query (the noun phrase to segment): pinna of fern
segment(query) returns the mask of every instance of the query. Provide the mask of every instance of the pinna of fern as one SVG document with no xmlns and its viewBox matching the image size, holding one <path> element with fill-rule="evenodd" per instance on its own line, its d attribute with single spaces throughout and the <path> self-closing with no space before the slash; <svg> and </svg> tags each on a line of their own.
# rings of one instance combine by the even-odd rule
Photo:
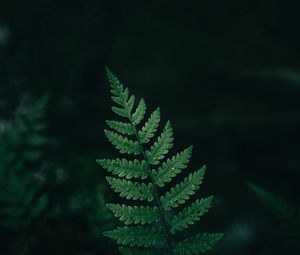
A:
<svg viewBox="0 0 300 255">
<path fill-rule="evenodd" d="M 135 108 L 136 99 L 134 95 L 130 95 L 129 91 L 108 68 L 106 68 L 107 76 L 111 86 L 112 100 L 117 105 L 112 107 L 112 112 L 126 120 L 124 121 L 107 120 L 110 130 L 104 131 L 107 138 L 114 147 L 122 154 L 131 154 L 136 159 L 130 160 L 123 158 L 96 160 L 100 165 L 113 175 L 106 177 L 108 183 L 119 196 L 133 201 L 137 205 L 117 204 L 108 204 L 107 206 L 112 212 L 125 226 L 120 226 L 113 230 L 104 232 L 104 235 L 115 240 L 120 245 L 119 249 L 122 254 L 126 255 L 143 254 L 147 255 L 158 254 L 190 255 L 204 253 L 208 251 L 223 237 L 223 233 L 202 233 L 178 242 L 174 242 L 174 235 L 196 223 L 211 208 L 213 196 L 195 200 L 190 206 L 183 207 L 186 202 L 193 196 L 200 187 L 205 173 L 205 166 L 188 175 L 182 182 L 176 184 L 163 194 L 163 188 L 187 167 L 192 154 L 192 146 L 185 149 L 175 155 L 165 159 L 173 146 L 173 130 L 169 120 L 165 125 L 161 133 L 157 135 L 160 119 L 160 109 L 158 108 L 152 112 L 146 121 L 144 121 L 147 107 L 143 98 L 139 100 Z M 181 209 L 171 217 L 167 217 L 167 212 Z"/>
</svg>

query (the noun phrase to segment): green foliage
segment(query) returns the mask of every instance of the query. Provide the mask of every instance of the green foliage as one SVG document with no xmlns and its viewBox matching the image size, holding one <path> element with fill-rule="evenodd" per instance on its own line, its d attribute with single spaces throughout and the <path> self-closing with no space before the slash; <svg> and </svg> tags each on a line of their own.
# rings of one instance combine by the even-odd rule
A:
<svg viewBox="0 0 300 255">
<path fill-rule="evenodd" d="M 144 254 L 144 255 L 167 254 L 185 255 L 204 253 L 212 248 L 222 237 L 222 233 L 212 234 L 204 233 L 178 242 L 173 240 L 172 236 L 177 232 L 187 228 L 197 222 L 211 207 L 213 197 L 198 199 L 189 206 L 184 207 L 180 212 L 170 217 L 167 213 L 172 210 L 185 204 L 200 187 L 205 173 L 205 166 L 185 177 L 183 181 L 173 186 L 167 192 L 159 189 L 163 187 L 186 168 L 192 153 L 192 146 L 162 162 L 173 146 L 173 130 L 169 121 L 168 121 L 160 134 L 156 134 L 160 121 L 160 108 L 156 108 L 142 127 L 138 126 L 144 119 L 146 112 L 146 105 L 144 99 L 140 100 L 134 111 L 135 96 L 130 94 L 128 90 L 108 68 L 107 76 L 111 86 L 112 99 L 118 106 L 113 106 L 111 111 L 126 119 L 126 122 L 112 121 L 107 121 L 107 125 L 115 131 L 104 130 L 108 139 L 120 153 L 138 155 L 138 159 L 129 160 L 125 159 L 100 159 L 96 161 L 116 177 L 107 176 L 106 180 L 115 192 L 129 200 L 139 200 L 150 205 L 107 204 L 107 206 L 118 219 L 127 226 L 117 228 L 113 230 L 104 232 L 104 235 L 115 240 L 120 246 L 120 252 L 125 255 Z M 145 147 L 149 142 L 154 142 L 149 146 Z M 133 177 L 137 181 L 130 181 Z M 151 141 L 157 136 L 155 142 Z"/>
<path fill-rule="evenodd" d="M 295 212 L 295 208 L 290 203 L 286 201 L 282 198 L 273 194 L 262 188 L 250 182 L 249 181 L 248 185 L 255 193 L 261 200 L 264 204 L 273 214 L 276 219 L 281 222 L 283 221 L 287 221 L 291 220 Z"/>
<path fill-rule="evenodd" d="M 112 188 L 115 192 L 119 193 L 120 197 L 126 197 L 127 199 L 140 200 L 146 200 L 149 202 L 153 200 L 154 198 L 154 187 L 152 183 L 144 184 L 146 183 L 132 182 L 127 180 L 116 178 L 110 177 L 106 177 L 106 179 Z"/>
<path fill-rule="evenodd" d="M 138 143 L 139 142 L 133 141 L 131 140 L 126 137 L 123 136 L 111 131 L 105 130 L 105 132 L 106 136 L 111 143 L 121 152 L 119 153 L 124 153 L 137 155 L 141 153 L 141 149 Z"/>
<path fill-rule="evenodd" d="M 160 216 L 158 207 L 142 206 L 131 206 L 115 204 L 107 204 L 107 207 L 113 212 L 115 217 L 124 222 L 125 225 L 136 224 L 151 224 L 159 221 L 160 220 Z"/>
<path fill-rule="evenodd" d="M 48 194 L 43 193 L 43 181 L 39 179 L 38 173 L 32 169 L 39 168 L 39 161 L 43 153 L 43 147 L 49 142 L 44 134 L 46 126 L 44 121 L 46 107 L 48 100 L 47 94 L 30 107 L 18 113 L 11 122 L 11 126 L 3 133 L 0 142 L 0 215 L 2 227 L 14 232 L 24 231 L 31 226 L 32 222 L 41 216 L 45 211 L 49 199 Z"/>
<path fill-rule="evenodd" d="M 274 238 L 279 239 L 278 242 L 283 250 L 292 249 L 292 251 L 300 251 L 300 218 L 299 205 L 294 205 L 288 201 L 279 196 L 278 196 L 251 182 L 247 182 L 248 186 L 260 199 L 265 206 L 271 213 L 278 224 L 280 229 L 280 235 Z M 273 247 L 265 247 L 269 250 Z M 277 250 L 279 249 L 277 246 Z"/>
<path fill-rule="evenodd" d="M 145 160 L 140 161 L 136 159 L 133 161 L 129 161 L 125 159 L 118 159 L 112 160 L 108 159 L 105 159 L 101 160 L 97 160 L 98 163 L 102 165 L 102 167 L 106 169 L 113 174 L 118 176 L 121 177 L 125 177 L 126 179 L 137 178 L 146 179 L 149 175 L 146 162 Z"/>
<path fill-rule="evenodd" d="M 201 200 L 197 199 L 190 207 L 185 207 L 183 210 L 173 217 L 170 223 L 171 226 L 170 231 L 173 235 L 176 231 L 180 231 L 184 229 L 189 227 L 189 225 L 193 225 L 196 221 L 200 220 L 200 217 L 209 211 L 210 208 L 213 200 L 212 196 L 209 197 L 200 199 Z"/>
<path fill-rule="evenodd" d="M 172 141 L 173 143 L 173 131 L 170 122 L 168 121 L 165 126 L 163 131 L 156 141 L 153 146 L 151 146 L 150 150 L 146 150 L 146 156 L 149 164 L 152 165 L 156 165 L 160 163 L 160 162 L 165 156 L 172 147 L 173 146 Z"/>
<path fill-rule="evenodd" d="M 175 156 L 163 163 L 161 167 L 159 167 L 157 171 L 155 170 L 152 171 L 152 174 L 155 181 L 155 184 L 160 187 L 164 187 L 166 183 L 170 182 L 172 179 L 174 177 L 187 167 L 187 165 L 192 154 L 192 146 L 191 146 L 186 149 L 180 153 L 179 153 Z"/>
<path fill-rule="evenodd" d="M 192 173 L 187 177 L 184 180 L 184 181 L 171 188 L 171 190 L 167 192 L 166 193 L 165 195 L 160 198 L 162 206 L 165 211 L 169 211 L 173 208 L 175 208 L 182 204 L 183 204 L 189 199 L 191 195 L 194 195 L 196 190 L 198 190 L 202 182 L 202 180 L 204 176 L 205 171 L 205 167 L 203 167 L 193 173 Z"/>
<path fill-rule="evenodd" d="M 159 124 L 160 120 L 160 110 L 158 107 L 151 115 L 148 120 L 142 128 L 138 133 L 141 143 L 148 143 L 153 136 L 154 136 Z"/>
<path fill-rule="evenodd" d="M 195 236 L 187 239 L 177 244 L 174 250 L 174 254 L 177 255 L 190 255 L 194 254 L 205 253 L 213 248 L 214 245 L 223 237 L 223 233 L 208 234 L 210 233 L 204 233 L 202 234 L 198 234 Z"/>
<path fill-rule="evenodd" d="M 164 243 L 165 239 L 165 234 L 162 228 L 163 227 L 155 226 L 145 227 L 139 226 L 135 226 L 127 227 L 129 226 L 125 226 L 123 227 L 117 227 L 117 229 L 110 231 L 108 231 L 104 232 L 104 235 L 117 241 L 118 244 L 123 245 L 135 246 L 140 247 L 144 247 L 146 248 L 152 246 L 161 245 Z"/>
</svg>

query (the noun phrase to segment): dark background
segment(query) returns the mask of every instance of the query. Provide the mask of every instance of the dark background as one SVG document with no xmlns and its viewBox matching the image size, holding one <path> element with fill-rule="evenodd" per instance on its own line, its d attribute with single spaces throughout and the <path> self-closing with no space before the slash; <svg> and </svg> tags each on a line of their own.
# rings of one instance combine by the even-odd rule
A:
<svg viewBox="0 0 300 255">
<path fill-rule="evenodd" d="M 104 136 L 105 120 L 115 118 L 110 109 L 111 105 L 109 86 L 105 77 L 104 66 L 109 66 L 137 97 L 144 97 L 150 111 L 160 105 L 164 122 L 167 118 L 172 122 L 175 132 L 175 147 L 177 151 L 193 143 L 194 147 L 191 169 L 207 164 L 207 174 L 200 194 L 215 194 L 214 206 L 199 225 L 200 231 L 224 231 L 225 237 L 212 253 L 217 254 L 292 254 L 297 248 L 277 248 L 283 242 L 282 229 L 270 211 L 247 185 L 247 181 L 251 181 L 287 201 L 297 208 L 300 200 L 296 190 L 300 184 L 299 130 L 300 126 L 300 65 L 299 5 L 294 1 L 267 0 L 197 1 L 161 1 L 43 0 L 18 1 L 14 0 L 0 0 L 0 105 L 1 121 L 9 120 L 24 98 L 29 98 L 34 102 L 47 91 L 51 94 L 46 117 L 48 138 L 52 141 L 46 150 L 47 161 L 62 169 L 67 181 L 57 186 L 51 183 L 47 191 L 55 196 L 54 201 L 63 201 L 76 192 L 84 192 L 101 186 L 104 197 L 110 202 L 114 199 L 104 180 L 105 171 L 95 162 L 96 158 L 113 157 L 117 155 Z M 83 217 L 90 212 L 83 210 L 78 216 L 57 217 L 52 224 L 44 223 L 43 228 L 48 234 L 36 236 L 29 231 L 27 235 L 36 238 L 22 254 L 117 254 L 116 246 L 100 235 L 93 237 Z M 14 254 L 7 246 L 19 233 L 5 234 L 7 241 L 0 242 L 4 254 Z"/>
</svg>

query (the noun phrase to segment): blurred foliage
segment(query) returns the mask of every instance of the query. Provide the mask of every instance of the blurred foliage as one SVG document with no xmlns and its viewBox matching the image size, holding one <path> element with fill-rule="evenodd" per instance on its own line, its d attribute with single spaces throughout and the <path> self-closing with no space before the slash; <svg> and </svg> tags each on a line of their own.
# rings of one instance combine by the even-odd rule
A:
<svg viewBox="0 0 300 255">
<path fill-rule="evenodd" d="M 37 243 L 41 237 L 45 234 L 45 229 L 49 228 L 49 224 L 61 221 L 61 218 L 74 218 L 78 217 L 82 221 L 86 221 L 88 235 L 98 240 L 101 232 L 114 225 L 111 216 L 105 206 L 105 200 L 103 196 L 104 188 L 93 189 L 74 192 L 70 196 L 60 200 L 53 200 L 53 190 L 62 185 L 57 177 L 56 182 L 51 184 L 47 179 L 49 177 L 44 171 L 46 156 L 45 149 L 50 146 L 51 140 L 47 137 L 46 128 L 46 110 L 49 99 L 48 93 L 31 105 L 21 105 L 15 113 L 13 118 L 7 122 L 5 129 L 2 129 L 0 143 L 0 224 L 1 222 L 0 235 L 3 239 L 9 237 L 7 243 L 0 248 L 6 254 L 31 254 L 36 248 Z M 46 254 L 43 250 L 38 252 Z"/>
<path fill-rule="evenodd" d="M 261 201 L 267 209 L 271 212 L 272 216 L 276 222 L 277 227 L 278 227 L 277 231 L 270 231 L 270 237 L 266 240 L 267 244 L 263 248 L 264 252 L 261 254 L 276 254 L 280 252 L 283 253 L 287 252 L 290 254 L 299 254 L 300 250 L 300 210 L 299 203 L 295 205 L 279 196 L 278 196 L 251 182 L 248 182 L 248 185 L 253 192 L 259 197 Z"/>
<path fill-rule="evenodd" d="M 43 133 L 45 130 L 45 108 L 49 96 L 45 96 L 28 109 L 21 109 L 18 111 L 7 129 L 2 132 L 0 143 L 0 181 L 1 226 L 15 232 L 27 232 L 29 227 L 36 219 L 41 217 L 47 206 L 48 202 L 48 195 L 42 191 L 43 179 L 39 172 L 40 168 L 39 164 L 43 153 L 43 147 L 47 146 L 48 140 Z"/>
</svg>

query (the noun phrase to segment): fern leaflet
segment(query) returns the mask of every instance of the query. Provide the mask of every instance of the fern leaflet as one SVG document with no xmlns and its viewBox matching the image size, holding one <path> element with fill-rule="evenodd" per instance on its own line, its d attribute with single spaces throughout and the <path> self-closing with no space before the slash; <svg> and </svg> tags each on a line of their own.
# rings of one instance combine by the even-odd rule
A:
<svg viewBox="0 0 300 255">
<path fill-rule="evenodd" d="M 196 190 L 198 190 L 202 182 L 204 175 L 205 171 L 205 167 L 202 167 L 202 168 L 193 173 L 192 173 L 187 177 L 180 184 L 176 184 L 176 186 L 171 188 L 172 189 L 159 199 L 161 200 L 162 206 L 166 211 L 170 211 L 172 209 L 170 208 L 175 208 L 182 204 L 184 204 L 186 200 L 188 200 L 191 195 L 194 195 Z"/>
<path fill-rule="evenodd" d="M 154 198 L 154 194 L 153 185 L 152 183 L 146 184 L 145 183 L 133 182 L 126 180 L 117 178 L 107 177 L 106 178 L 108 182 L 115 191 L 115 192 L 119 193 L 120 197 L 126 197 L 127 199 L 140 200 L 147 200 L 148 202 L 153 200 Z"/>
<path fill-rule="evenodd" d="M 179 231 L 189 227 L 189 225 L 193 224 L 200 219 L 201 216 L 208 212 L 208 211 L 211 206 L 213 198 L 211 195 L 210 197 L 206 198 L 202 198 L 201 200 L 197 199 L 191 206 L 187 207 L 186 207 L 179 213 L 173 217 L 170 221 L 171 225 L 170 231 L 173 235 L 177 231 Z"/>
<path fill-rule="evenodd" d="M 189 238 L 181 242 L 175 247 L 174 252 L 175 255 L 191 255 L 195 254 L 204 253 L 212 249 L 213 246 L 223 237 L 223 233 L 212 234 L 204 233 L 202 234 L 198 234 L 195 236 L 191 238 Z"/>
<path fill-rule="evenodd" d="M 153 136 L 154 136 L 159 124 L 160 120 L 160 110 L 158 107 L 151 115 L 147 122 L 145 124 L 139 132 L 138 134 L 142 143 L 148 143 Z"/>
<path fill-rule="evenodd" d="M 125 245 L 141 247 L 148 247 L 163 244 L 164 240 L 164 234 L 161 227 L 141 227 L 143 226 L 130 227 L 124 226 L 126 227 L 119 227 L 115 230 L 109 231 L 104 232 L 104 235 L 111 238 L 116 240 L 118 244 Z"/>
<path fill-rule="evenodd" d="M 135 224 L 151 224 L 159 221 L 160 219 L 159 210 L 157 207 L 143 206 L 131 206 L 115 204 L 108 204 L 107 207 L 113 212 L 115 217 L 119 218 L 119 220 L 124 221 L 125 226 L 126 225 Z"/>
<path fill-rule="evenodd" d="M 152 165 L 157 165 L 165 156 L 172 147 L 173 146 L 172 141 L 173 143 L 173 131 L 170 123 L 169 120 L 165 126 L 163 131 L 154 144 L 150 149 L 146 151 L 146 155 L 148 160 L 148 163 Z"/>
<path fill-rule="evenodd" d="M 125 177 L 126 179 L 137 178 L 145 179 L 149 176 L 147 165 L 145 160 L 140 161 L 136 159 L 133 161 L 129 161 L 125 159 L 112 159 L 114 160 L 108 159 L 103 159 L 101 160 L 97 160 L 97 161 L 102 167 L 106 169 L 113 174 L 118 176 L 121 177 Z"/>
<path fill-rule="evenodd" d="M 192 146 L 191 146 L 180 153 L 163 163 L 161 167 L 159 167 L 157 171 L 155 170 L 154 169 L 152 173 L 155 181 L 156 186 L 162 187 L 167 183 L 171 181 L 173 177 L 174 177 L 178 174 L 184 169 L 185 169 L 188 163 L 192 153 Z"/>
<path fill-rule="evenodd" d="M 134 135 L 135 131 L 133 127 L 130 123 L 119 122 L 119 121 L 108 120 L 106 121 L 109 126 L 116 131 L 124 135 Z"/>
</svg>

